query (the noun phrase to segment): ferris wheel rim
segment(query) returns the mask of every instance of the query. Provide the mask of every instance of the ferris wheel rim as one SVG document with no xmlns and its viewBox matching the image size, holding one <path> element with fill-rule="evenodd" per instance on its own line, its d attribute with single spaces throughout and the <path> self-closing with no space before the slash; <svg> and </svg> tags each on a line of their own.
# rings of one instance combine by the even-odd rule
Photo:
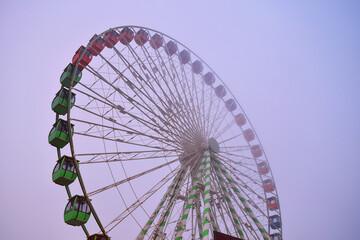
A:
<svg viewBox="0 0 360 240">
<path fill-rule="evenodd" d="M 231 91 L 213 69 L 194 52 L 189 48 L 184 45 L 180 42 L 173 38 L 163 33 L 153 29 L 139 26 L 131 25 L 127 25 L 129 26 L 121 26 L 113 28 L 109 28 L 111 29 L 105 31 L 98 35 L 98 37 L 100 37 L 112 30 L 116 30 L 127 27 L 142 29 L 146 29 L 146 30 L 161 34 L 162 35 L 167 37 L 167 38 L 172 40 L 179 44 L 185 49 L 189 51 L 201 61 L 212 73 L 216 75 L 217 79 L 223 84 L 226 89 L 230 94 L 240 108 L 242 113 L 244 113 L 245 116 L 252 130 L 253 130 L 257 140 L 262 148 L 265 160 L 268 162 L 265 152 L 264 148 L 263 148 L 259 138 L 258 138 L 254 128 L 242 107 L 241 106 L 238 101 L 234 96 Z M 74 148 L 73 138 L 71 132 L 71 128 L 69 128 L 70 136 L 70 143 L 72 156 L 75 158 L 76 156 L 75 152 L 73 148 Z M 71 116 L 70 114 L 71 110 L 69 107 L 67 117 L 68 124 L 71 124 Z M 69 98 L 69 100 L 71 96 L 72 84 L 71 85 L 70 83 L 69 92 L 70 90 Z M 270 171 L 271 177 L 274 181 L 273 175 L 271 171 L 270 164 L 268 164 Z M 89 47 L 91 42 L 90 41 L 86 48 L 87 50 Z M 85 190 L 83 195 L 87 197 L 87 194 Z M 74 81 L 74 74 L 72 77 L 72 81 L 71 83 Z M 275 189 L 276 193 L 276 196 L 278 196 L 276 187 Z M 262 180 L 262 177 L 260 173 L 259 174 L 259 175 Z M 77 62 L 75 70 L 78 66 Z M 248 141 L 248 145 L 250 148 L 250 144 Z M 79 181 L 82 181 L 80 176 Z M 264 190 L 264 194 L 266 197 L 266 194 Z M 79 173 L 80 175 L 80 171 L 78 168 Z M 57 115 L 57 120 L 58 118 L 58 113 Z M 280 207 L 279 209 L 279 214 L 280 212 Z M 268 214 L 268 218 L 269 216 L 269 212 Z M 92 40 L 95 41 L 96 39 Z M 58 154 L 59 156 L 59 151 Z M 69 195 L 69 190 L 68 193 Z"/>
</svg>

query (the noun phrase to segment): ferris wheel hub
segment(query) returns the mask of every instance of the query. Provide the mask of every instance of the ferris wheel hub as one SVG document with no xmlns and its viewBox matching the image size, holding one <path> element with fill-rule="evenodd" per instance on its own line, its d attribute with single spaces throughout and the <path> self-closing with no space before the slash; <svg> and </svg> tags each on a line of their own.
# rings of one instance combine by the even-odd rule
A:
<svg viewBox="0 0 360 240">
<path fill-rule="evenodd" d="M 203 133 L 199 131 L 195 131 L 191 136 L 191 138 L 184 138 L 182 141 L 182 145 L 184 153 L 188 156 L 197 153 L 204 150 L 208 145 L 208 144 L 205 137 Z"/>
<path fill-rule="evenodd" d="M 209 148 L 212 152 L 217 153 L 221 152 L 220 151 L 220 147 L 219 144 L 216 139 L 212 138 L 210 138 L 208 142 Z"/>
</svg>

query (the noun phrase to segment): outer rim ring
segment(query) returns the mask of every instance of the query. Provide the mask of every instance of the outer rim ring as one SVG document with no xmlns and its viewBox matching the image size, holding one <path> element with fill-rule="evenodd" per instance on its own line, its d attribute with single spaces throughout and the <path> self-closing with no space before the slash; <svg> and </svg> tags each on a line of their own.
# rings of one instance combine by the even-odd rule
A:
<svg viewBox="0 0 360 240">
<path fill-rule="evenodd" d="M 231 91 L 223 81 L 213 69 L 194 52 L 189 48 L 184 45 L 175 39 L 163 33 L 153 29 L 134 25 L 129 25 L 125 26 L 121 26 L 109 29 L 99 34 L 97 38 L 93 39 L 93 41 L 89 42 L 85 49 L 89 48 L 90 44 L 100 37 L 112 30 L 118 30 L 127 27 L 132 28 L 143 29 L 157 33 L 167 37 L 167 38 L 172 40 L 190 52 L 200 60 L 216 77 L 224 86 L 229 93 L 236 102 L 241 110 L 254 133 L 258 142 L 261 147 L 263 151 L 264 157 L 267 163 L 269 163 L 265 151 L 259 138 L 251 122 L 243 109 Z M 72 156 L 75 160 L 74 144 L 72 134 L 70 116 L 71 110 L 72 109 L 68 108 L 67 117 L 67 121 L 69 125 L 69 129 L 70 147 Z M 81 176 L 80 171 L 77 166 L 78 177 L 80 184 L 82 187 L 83 193 L 86 198 L 91 208 L 93 214 L 96 219 L 97 215 L 94 208 L 93 208 L 89 199 L 86 192 Z M 72 85 L 76 74 L 73 74 L 71 78 L 71 81 L 69 89 L 69 97 L 68 101 L 70 102 L 72 90 Z M 279 215 L 281 219 L 280 201 L 278 193 L 275 186 L 275 194 L 279 201 Z M 270 172 L 271 178 L 276 186 L 274 178 L 272 172 L 270 164 L 268 166 Z M 101 220 L 97 221 L 100 228 L 105 235 L 105 231 L 101 226 Z M 58 155 L 59 159 L 61 156 L 61 152 L 60 148 L 57 148 Z M 69 187 L 66 188 L 69 197 L 70 199 L 71 195 Z M 87 236 L 89 235 L 85 227 L 86 226 L 82 226 L 84 231 Z M 78 62 L 75 66 L 74 73 L 78 67 Z M 263 180 L 262 174 L 258 173 L 261 180 Z M 59 117 L 59 114 L 56 114 L 56 121 Z M 268 225 L 268 231 L 270 234 L 270 225 Z M 267 214 L 269 219 L 269 211 L 267 208 Z M 80 59 L 83 57 L 84 53 L 80 55 Z M 282 228 L 280 228 L 280 232 L 282 236 Z M 264 196 L 267 197 L 265 190 L 264 192 Z M 248 141 L 248 147 L 250 147 L 250 143 Z M 243 132 L 242 127 L 241 130 Z"/>
</svg>

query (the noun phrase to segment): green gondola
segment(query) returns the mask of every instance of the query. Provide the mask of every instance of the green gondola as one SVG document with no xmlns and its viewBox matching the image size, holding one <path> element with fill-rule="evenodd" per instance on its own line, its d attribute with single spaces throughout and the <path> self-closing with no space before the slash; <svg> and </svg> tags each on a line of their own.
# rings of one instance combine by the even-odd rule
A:
<svg viewBox="0 0 360 240">
<path fill-rule="evenodd" d="M 79 226 L 86 223 L 89 219 L 91 214 L 90 208 L 86 200 L 83 196 L 76 195 L 71 198 L 70 198 L 68 203 L 64 211 L 64 219 L 65 223 L 66 223 L 73 226 Z"/>
<path fill-rule="evenodd" d="M 60 78 L 60 83 L 64 86 L 68 88 L 70 87 L 71 80 L 73 72 L 75 68 L 75 67 L 71 62 L 64 70 Z M 82 76 L 82 73 L 80 69 L 78 68 L 74 77 L 74 81 L 72 85 L 73 88 L 80 80 Z"/>
<path fill-rule="evenodd" d="M 59 90 L 56 95 L 52 102 L 51 106 L 53 111 L 61 115 L 65 115 L 67 113 L 68 107 L 68 102 L 69 90 L 65 88 L 63 88 Z M 71 100 L 70 107 L 71 109 L 74 105 L 75 101 L 75 95 L 77 94 L 72 93 L 71 96 Z"/>
<path fill-rule="evenodd" d="M 57 162 L 57 163 L 54 168 L 52 175 L 52 180 L 57 184 L 64 186 L 66 186 L 72 183 L 77 177 L 76 169 L 73 158 L 66 156 L 62 156 Z"/>
<path fill-rule="evenodd" d="M 70 140 L 69 136 L 68 125 L 67 121 L 61 120 L 63 119 L 58 119 L 58 120 L 53 126 L 48 136 L 48 141 L 51 145 L 56 147 L 63 148 Z M 71 130 L 73 136 L 74 133 L 74 126 L 75 125 L 71 124 L 72 132 Z"/>
<path fill-rule="evenodd" d="M 109 240 L 111 239 L 107 236 L 102 234 L 94 234 L 90 236 L 86 239 L 89 240 Z"/>
</svg>

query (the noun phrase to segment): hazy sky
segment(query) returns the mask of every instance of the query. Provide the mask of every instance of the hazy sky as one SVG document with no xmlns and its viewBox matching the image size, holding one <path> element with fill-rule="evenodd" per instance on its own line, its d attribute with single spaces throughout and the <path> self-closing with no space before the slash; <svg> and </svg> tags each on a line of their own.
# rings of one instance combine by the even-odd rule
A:
<svg viewBox="0 0 360 240">
<path fill-rule="evenodd" d="M 65 191 L 52 183 L 51 174 L 56 158 L 56 150 L 47 143 L 47 136 L 55 117 L 49 106 L 59 86 L 59 76 L 80 45 L 86 45 L 94 33 L 100 33 L 111 27 L 126 25 L 136 25 L 149 27 L 170 35 L 194 51 L 217 72 L 234 94 L 251 120 L 265 149 L 276 181 L 281 203 L 284 239 L 298 240 L 303 239 L 357 239 L 357 229 L 360 225 L 360 182 L 359 178 L 360 164 L 360 1 L 177 1 L 56 1 L 0 1 L 1 59 L 1 132 L 0 219 L 1 238 L 10 240 L 25 239 L 85 239 L 81 229 L 68 226 L 63 222 L 63 211 L 67 196 Z"/>
</svg>

